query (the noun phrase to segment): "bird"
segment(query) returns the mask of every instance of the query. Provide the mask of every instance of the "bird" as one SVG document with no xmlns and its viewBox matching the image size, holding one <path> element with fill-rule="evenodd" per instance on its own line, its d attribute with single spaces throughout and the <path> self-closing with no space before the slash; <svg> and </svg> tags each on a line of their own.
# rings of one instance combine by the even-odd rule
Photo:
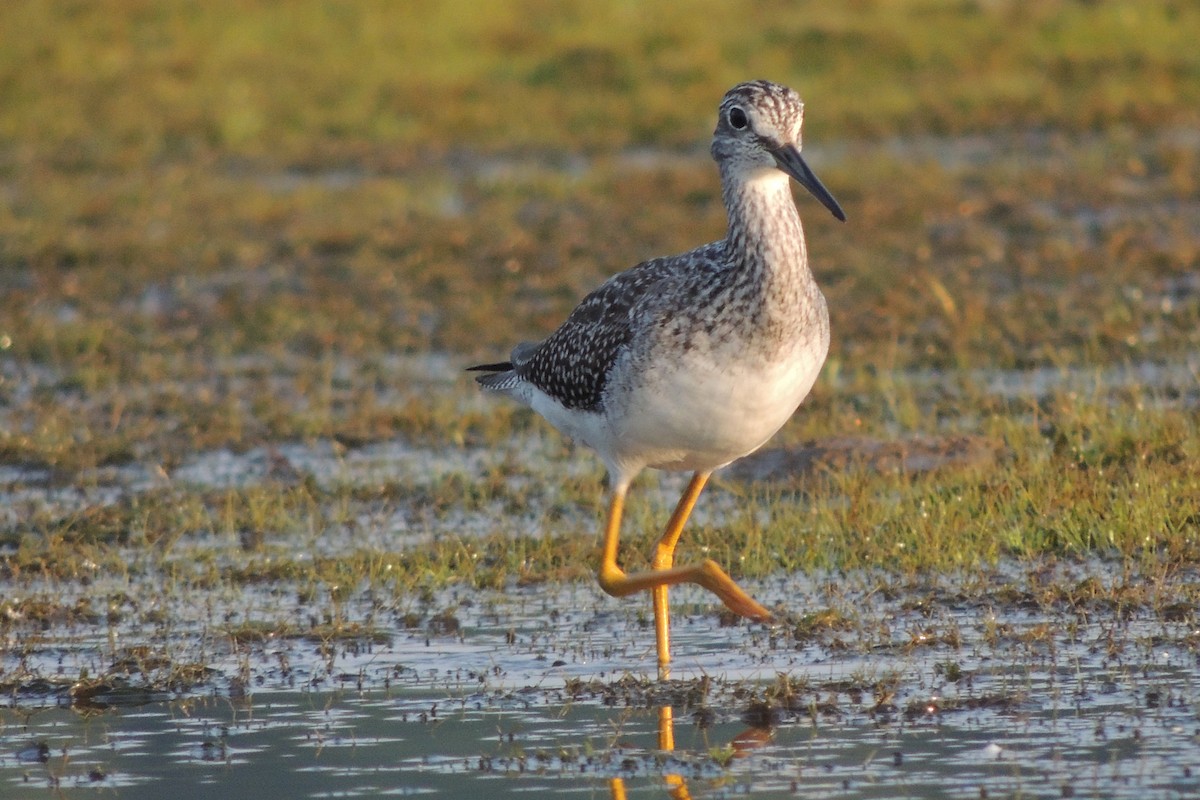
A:
<svg viewBox="0 0 1200 800">
<path fill-rule="evenodd" d="M 787 422 L 814 386 L 831 343 L 827 304 L 810 268 L 805 238 L 789 179 L 793 179 L 843 223 L 847 216 L 801 155 L 803 101 L 793 89 L 764 79 L 734 85 L 720 101 L 710 152 L 718 167 L 728 223 L 726 237 L 681 254 L 651 259 L 610 277 L 587 296 L 546 339 L 515 345 L 507 361 L 467 367 L 485 390 L 510 397 L 543 416 L 557 431 L 594 449 L 607 469 L 609 494 L 598 580 L 601 589 L 616 598 L 647 590 L 652 593 L 659 677 L 667 681 L 671 671 L 668 586 L 689 582 L 713 592 L 733 613 L 755 621 L 770 621 L 772 613 L 748 595 L 713 559 L 675 566 L 675 550 L 685 524 L 712 472 L 758 450 Z M 629 574 L 618 566 L 619 537 L 626 496 L 635 477 L 646 468 L 690 472 L 691 477 L 656 546 L 650 570 Z"/>
</svg>

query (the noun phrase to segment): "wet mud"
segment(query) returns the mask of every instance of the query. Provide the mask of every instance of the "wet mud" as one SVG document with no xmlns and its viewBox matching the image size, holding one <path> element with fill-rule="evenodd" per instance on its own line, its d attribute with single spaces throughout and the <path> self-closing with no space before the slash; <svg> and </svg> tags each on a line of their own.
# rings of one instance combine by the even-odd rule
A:
<svg viewBox="0 0 1200 800">
<path fill-rule="evenodd" d="M 773 624 L 730 623 L 701 591 L 675 591 L 673 680 L 656 680 L 648 602 L 612 600 L 588 585 L 515 587 L 503 592 L 445 592 L 398 604 L 368 595 L 346 598 L 337 627 L 305 619 L 300 603 L 275 587 L 200 609 L 172 608 L 170 624 L 152 632 L 130 619 L 57 625 L 6 658 L 0 726 L 0 796 L 16 796 L 24 789 L 118 788 L 121 797 L 156 797 L 186 782 L 201 797 L 247 797 L 264 787 L 293 796 L 509 794 L 580 791 L 604 797 L 688 791 L 693 798 L 739 795 L 828 797 L 1183 797 L 1195 791 L 1200 720 L 1195 705 L 1199 636 L 1194 608 L 1173 604 L 1171 581 L 1147 590 L 1141 576 L 1110 574 L 1100 564 L 1023 566 L 914 584 L 876 575 L 777 576 L 751 588 L 781 613 Z M 259 622 L 238 626 L 239 608 Z M 150 645 L 124 648 L 136 636 Z"/>
</svg>

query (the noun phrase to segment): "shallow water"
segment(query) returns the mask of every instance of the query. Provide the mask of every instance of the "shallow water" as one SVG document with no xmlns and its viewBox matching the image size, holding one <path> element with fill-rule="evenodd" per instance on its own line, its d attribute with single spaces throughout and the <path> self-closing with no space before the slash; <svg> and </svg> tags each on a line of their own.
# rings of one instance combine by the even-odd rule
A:
<svg viewBox="0 0 1200 800">
<path fill-rule="evenodd" d="M 443 593 L 421 608 L 388 606 L 366 596 L 346 604 L 345 614 L 384 635 L 326 642 L 303 636 L 237 644 L 207 628 L 209 617 L 227 618 L 244 597 L 173 622 L 171 636 L 188 640 L 212 671 L 200 684 L 169 692 L 118 691 L 72 702 L 64 688 L 24 686 L 0 710 L 0 797 L 24 797 L 54 788 L 72 796 L 102 789 L 121 797 L 150 798 L 184 790 L 187 797 L 512 796 L 529 792 L 593 797 L 664 796 L 681 781 L 693 797 L 1064 797 L 1173 798 L 1200 792 L 1200 718 L 1197 713 L 1197 633 L 1190 613 L 1173 622 L 1089 606 L 1046 610 L 1013 599 L 991 602 L 978 581 L 1018 587 L 1025 578 L 1001 573 L 890 592 L 874 576 L 781 577 L 750 586 L 764 601 L 797 610 L 835 610 L 848 624 L 813 634 L 794 624 L 723 626 L 705 595 L 690 588 L 674 592 L 674 680 L 653 681 L 653 636 L 642 600 L 613 601 L 590 586 L 515 588 L 505 593 Z M 97 675 L 122 654 L 118 642 L 138 632 L 130 621 L 91 637 L 65 632 L 24 648 L 24 668 L 67 684 L 84 669 Z M 275 591 L 250 601 L 285 618 L 298 612 Z M 1100 564 L 1057 568 L 1063 581 L 1104 573 Z M 793 689 L 784 700 L 776 690 L 786 674 Z M 661 719 L 666 706 L 673 708 L 673 725 Z"/>
<path fill-rule="evenodd" d="M 279 581 L 190 586 L 192 562 L 237 565 L 248 555 L 236 532 L 189 535 L 177 552 L 130 546 L 123 575 L 90 574 L 60 581 L 22 576 L 21 599 L 46 598 L 47 619 L 37 619 L 37 602 L 6 606 L 0 655 L 0 799 L 47 793 L 156 798 L 175 792 L 188 797 L 508 796 L 532 792 L 592 797 L 689 796 L 1176 798 L 1200 794 L 1200 712 L 1197 708 L 1200 636 L 1196 611 L 1176 602 L 1181 583 L 1198 575 L 1134 576 L 1101 561 L 1063 565 L 1018 564 L 913 582 L 884 574 L 780 575 L 746 585 L 765 605 L 787 611 L 776 625 L 725 624 L 709 595 L 691 586 L 673 589 L 673 681 L 655 681 L 654 641 L 646 597 L 613 600 L 589 583 L 401 595 Z M 18 465 L 0 468 L 0 520 L 11 525 L 36 513 L 65 515 L 161 489 L 218 490 L 309 479 L 324 487 L 420 486 L 458 475 L 468 482 L 501 469 L 512 483 L 539 480 L 547 468 L 581 478 L 598 473 L 594 459 L 570 457 L 557 437 L 529 433 L 504 448 L 423 447 L 395 441 L 348 449 L 326 440 L 192 454 L 167 476 L 135 463 L 98 468 L 68 485 L 47 470 Z M 250 553 L 267 575 L 273 552 L 308 558 L 374 548 L 386 551 L 443 532 L 537 531 L 537 525 L 501 509 L 424 511 L 365 492 L 347 501 L 336 521 L 312 531 L 265 531 Z M 990 372 L 970 377 L 990 394 L 1033 398 L 1069 390 L 1099 396 L 1133 386 L 1189 409 L 1196 405 L 1196 363 L 1096 371 Z M 709 493 L 696 522 L 716 524 L 742 507 L 731 492 Z M 669 508 L 684 476 L 662 476 L 645 489 L 654 503 Z M 457 381 L 452 364 L 422 361 L 413 370 Z M 1124 606 L 1120 587 L 1152 587 Z M 577 528 L 592 530 L 591 513 L 581 508 Z M 953 448 L 930 451 L 944 465 Z M 935 373 L 910 379 L 941 384 Z M 508 462 L 537 463 L 532 473 Z"/>
<path fill-rule="evenodd" d="M 673 752 L 658 748 L 660 712 L 656 709 L 616 709 L 593 703 L 526 705 L 517 697 L 480 694 L 451 699 L 438 692 L 341 692 L 273 693 L 238 704 L 223 698 L 156 704 L 125 712 L 86 716 L 64 709 L 48 709 L 5 723 L 0 795 L 16 797 L 52 786 L 72 795 L 106 787 L 127 798 L 158 797 L 182 790 L 194 798 L 377 796 L 507 797 L 533 793 L 608 797 L 617 778 L 633 796 L 665 796 L 672 781 L 684 781 L 694 797 L 762 796 L 841 797 L 1063 797 L 1068 786 L 1080 797 L 1183 797 L 1200 788 L 1186 770 L 1196 762 L 1194 736 L 1176 730 L 1175 714 L 1124 710 L 1118 703 L 1090 714 L 1032 702 L 1019 711 L 1000 714 L 984 711 L 883 724 L 859 714 L 790 723 L 766 731 L 726 718 L 701 728 L 689 714 L 675 722 Z"/>
</svg>

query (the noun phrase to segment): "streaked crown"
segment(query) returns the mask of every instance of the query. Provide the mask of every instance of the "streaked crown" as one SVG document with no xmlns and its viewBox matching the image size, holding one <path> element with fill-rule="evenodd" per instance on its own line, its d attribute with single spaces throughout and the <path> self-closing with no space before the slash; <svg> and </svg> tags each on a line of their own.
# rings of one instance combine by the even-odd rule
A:
<svg viewBox="0 0 1200 800">
<path fill-rule="evenodd" d="M 711 149 L 713 157 L 718 161 L 737 160 L 746 168 L 775 166 L 775 161 L 771 153 L 786 144 L 800 149 L 803 114 L 803 104 L 798 94 L 790 88 L 765 80 L 758 80 L 740 84 L 729 90 L 720 103 L 718 120 Z"/>
</svg>

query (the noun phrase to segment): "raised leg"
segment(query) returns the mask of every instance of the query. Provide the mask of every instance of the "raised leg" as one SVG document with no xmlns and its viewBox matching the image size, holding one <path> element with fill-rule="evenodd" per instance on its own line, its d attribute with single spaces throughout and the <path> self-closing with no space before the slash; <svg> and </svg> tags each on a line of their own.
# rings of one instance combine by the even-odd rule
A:
<svg viewBox="0 0 1200 800">
<path fill-rule="evenodd" d="M 666 590 L 669 585 L 687 582 L 695 583 L 715 594 L 734 612 L 751 619 L 762 620 L 770 618 L 770 612 L 751 598 L 710 558 L 697 564 L 679 567 L 673 567 L 674 553 L 681 531 L 710 473 L 695 473 L 670 519 L 656 550 L 652 570 L 628 575 L 619 568 L 616 561 L 626 486 L 615 485 L 612 493 L 598 578 L 602 589 L 614 596 L 623 596 L 643 590 L 653 590 L 658 658 L 660 677 L 666 679 L 669 666 L 669 621 Z"/>
</svg>

